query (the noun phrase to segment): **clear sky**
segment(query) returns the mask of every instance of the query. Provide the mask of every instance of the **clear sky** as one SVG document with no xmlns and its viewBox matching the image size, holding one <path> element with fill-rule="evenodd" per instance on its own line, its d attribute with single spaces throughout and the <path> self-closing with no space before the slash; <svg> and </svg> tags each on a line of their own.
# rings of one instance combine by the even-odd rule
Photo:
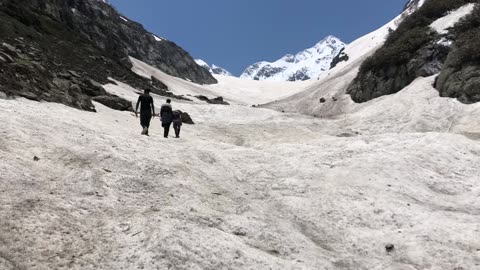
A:
<svg viewBox="0 0 480 270">
<path fill-rule="evenodd" d="M 142 23 L 147 30 L 173 41 L 185 49 L 195 58 L 199 58 L 227 69 L 235 75 L 240 75 L 247 66 L 262 60 L 273 61 L 289 53 L 293 54 L 313 45 L 328 35 L 334 35 L 347 43 L 382 26 L 400 13 L 407 0 L 109 0 L 121 13 L 135 21 Z"/>
</svg>

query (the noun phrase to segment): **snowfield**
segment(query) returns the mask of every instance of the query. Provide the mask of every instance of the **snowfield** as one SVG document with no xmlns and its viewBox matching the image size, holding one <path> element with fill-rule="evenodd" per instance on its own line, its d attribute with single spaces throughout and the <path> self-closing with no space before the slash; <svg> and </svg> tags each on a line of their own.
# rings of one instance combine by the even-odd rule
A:
<svg viewBox="0 0 480 270">
<path fill-rule="evenodd" d="M 199 85 L 180 78 L 174 78 L 155 68 L 143 62 L 131 57 L 133 65 L 133 71 L 139 75 L 148 78 L 155 77 L 163 82 L 178 95 L 184 95 L 188 98 L 196 100 L 193 96 L 200 95 L 204 95 L 212 98 L 221 96 L 229 102 L 236 104 L 251 105 L 264 104 L 279 99 L 287 97 L 304 90 L 306 86 L 310 85 L 311 81 L 299 82 L 262 82 L 250 80 L 246 80 L 229 76 L 222 76 L 218 75 L 214 76 L 218 81 L 218 84 L 208 85 Z"/>
<path fill-rule="evenodd" d="M 181 139 L 164 139 L 158 118 L 153 119 L 149 137 L 141 136 L 139 121 L 132 113 L 115 111 L 96 103 L 97 113 L 81 111 L 59 104 L 0 98 L 0 269 L 185 269 L 400 270 L 480 270 L 480 104 L 466 105 L 453 99 L 441 98 L 432 85 L 436 77 L 420 78 L 398 93 L 356 105 L 344 91 L 355 76 L 362 61 L 383 42 L 389 27 L 385 27 L 349 45 L 350 59 L 316 81 L 291 83 L 258 82 L 218 76 L 218 85 L 198 85 L 166 74 L 133 58 L 133 71 L 142 76 L 159 78 L 177 95 L 224 96 L 233 106 L 209 105 L 192 97 L 193 101 L 173 100 L 173 107 L 189 113 L 197 125 L 183 125 Z M 135 102 L 139 91 L 119 82 L 105 86 L 106 90 Z M 157 112 L 166 98 L 154 96 Z M 263 108 L 249 107 L 259 103 L 269 103 Z"/>
<path fill-rule="evenodd" d="M 469 4 L 465 5 L 456 10 L 441 18 L 432 23 L 431 26 L 434 30 L 441 34 L 446 34 L 448 33 L 448 29 L 452 27 L 459 21 L 464 17 L 470 14 L 473 10 L 475 6 L 474 2 Z"/>
<path fill-rule="evenodd" d="M 463 105 L 454 100 L 440 98 L 431 85 L 434 78 L 418 79 L 403 92 L 360 105 L 336 118 L 322 119 L 238 105 L 220 106 L 174 101 L 174 107 L 189 112 L 197 124 L 193 126 L 184 125 L 181 139 L 163 139 L 158 119 L 154 119 L 150 137 L 141 136 L 138 120 L 131 113 L 114 111 L 95 103 L 99 113 L 90 113 L 51 103 L 38 103 L 22 99 L 12 100 L 0 99 L 0 243 L 0 269 L 379 269 L 480 269 L 480 105 Z M 134 100 L 137 95 L 127 85 L 106 85 L 109 91 Z M 384 250 L 387 243 L 396 246 L 391 253 Z M 179 79 L 165 79 L 166 83 L 174 85 Z M 157 108 L 164 99 L 155 96 Z"/>
</svg>

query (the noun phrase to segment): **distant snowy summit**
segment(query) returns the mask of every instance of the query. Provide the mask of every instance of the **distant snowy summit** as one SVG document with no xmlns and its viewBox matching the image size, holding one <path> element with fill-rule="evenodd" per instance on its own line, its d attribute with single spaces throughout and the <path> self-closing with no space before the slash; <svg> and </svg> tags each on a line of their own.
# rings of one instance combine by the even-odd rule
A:
<svg viewBox="0 0 480 270">
<path fill-rule="evenodd" d="M 223 68 L 215 65 L 213 63 L 211 66 L 203 60 L 201 59 L 195 59 L 195 62 L 200 66 L 206 69 L 212 74 L 216 75 L 229 76 L 233 76 L 230 72 Z"/>
<path fill-rule="evenodd" d="M 272 63 L 268 62 L 258 62 L 248 67 L 241 76 L 241 78 L 263 81 L 302 81 L 317 77 L 322 73 L 330 69 L 332 61 L 341 51 L 346 45 L 346 44 L 339 39 L 333 36 L 329 36 L 319 42 L 314 46 L 294 55 L 289 54 Z"/>
</svg>

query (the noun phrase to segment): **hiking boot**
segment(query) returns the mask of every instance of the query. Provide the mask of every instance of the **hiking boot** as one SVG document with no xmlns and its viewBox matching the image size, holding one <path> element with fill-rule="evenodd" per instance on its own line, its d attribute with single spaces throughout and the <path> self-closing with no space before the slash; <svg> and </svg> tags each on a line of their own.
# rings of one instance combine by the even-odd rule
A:
<svg viewBox="0 0 480 270">
<path fill-rule="evenodd" d="M 147 135 L 148 133 L 148 128 L 146 127 L 144 127 L 141 133 L 141 135 Z"/>
</svg>

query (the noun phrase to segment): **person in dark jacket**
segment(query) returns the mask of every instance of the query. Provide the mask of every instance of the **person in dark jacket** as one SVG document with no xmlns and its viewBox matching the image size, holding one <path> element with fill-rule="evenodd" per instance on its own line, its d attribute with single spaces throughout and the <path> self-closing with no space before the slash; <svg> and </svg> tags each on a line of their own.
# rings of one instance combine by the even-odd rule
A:
<svg viewBox="0 0 480 270">
<path fill-rule="evenodd" d="M 150 124 L 151 119 L 155 114 L 154 103 L 153 99 L 150 95 L 150 89 L 145 89 L 143 94 L 139 96 L 136 106 L 135 113 L 136 117 L 138 117 L 138 108 L 140 104 L 140 122 L 143 129 L 141 134 L 144 135 L 149 136 L 148 131 Z"/>
<path fill-rule="evenodd" d="M 164 103 L 161 107 L 160 114 L 162 125 L 162 126 L 164 129 L 164 137 L 167 138 L 168 138 L 168 136 L 171 124 L 173 120 L 173 115 L 172 111 L 171 100 L 169 99 L 168 98 L 165 105 Z"/>
<path fill-rule="evenodd" d="M 176 138 L 180 138 L 180 131 L 182 124 L 181 116 L 182 112 L 178 110 L 176 110 L 172 112 L 173 118 L 173 127 L 175 132 Z"/>
</svg>

